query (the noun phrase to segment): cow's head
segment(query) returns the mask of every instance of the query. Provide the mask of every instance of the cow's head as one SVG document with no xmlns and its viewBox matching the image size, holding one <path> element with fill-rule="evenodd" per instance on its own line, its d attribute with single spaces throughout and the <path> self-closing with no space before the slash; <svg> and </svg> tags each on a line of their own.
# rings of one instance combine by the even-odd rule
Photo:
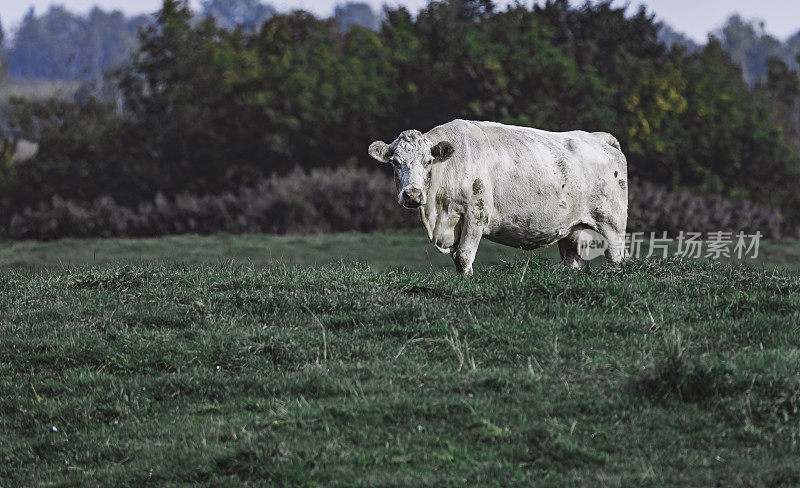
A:
<svg viewBox="0 0 800 488">
<path fill-rule="evenodd" d="M 432 165 L 452 157 L 455 148 L 449 142 L 443 141 L 434 144 L 425 136 L 417 130 L 408 130 L 401 133 L 399 137 L 390 145 L 380 141 L 373 142 L 369 147 L 368 151 L 371 156 L 380 162 L 393 164 L 394 170 L 394 177 L 398 192 L 398 203 L 407 208 L 416 208 L 426 204 L 426 194 L 429 188 Z"/>
</svg>

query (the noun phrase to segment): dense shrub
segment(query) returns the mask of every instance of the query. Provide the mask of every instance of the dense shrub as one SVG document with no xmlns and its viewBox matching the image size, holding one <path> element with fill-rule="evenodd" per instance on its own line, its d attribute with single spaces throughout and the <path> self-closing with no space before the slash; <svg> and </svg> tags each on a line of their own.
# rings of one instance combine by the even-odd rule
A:
<svg viewBox="0 0 800 488">
<path fill-rule="evenodd" d="M 727 231 L 744 231 L 750 233 L 760 232 L 766 237 L 779 237 L 784 234 L 792 234 L 798 231 L 787 228 L 782 230 L 782 216 L 777 210 L 745 201 L 736 202 L 717 196 L 698 196 L 687 191 L 671 192 L 660 186 L 647 182 L 631 182 L 629 190 L 629 202 L 628 231 L 666 231 L 673 235 L 681 231 L 702 232 Z"/>
<path fill-rule="evenodd" d="M 134 208 L 119 205 L 109 197 L 98 198 L 89 206 L 58 198 L 13 215 L 6 237 L 12 239 L 53 239 L 63 237 L 153 236 L 188 233 L 318 233 L 352 231 L 366 232 L 377 230 L 419 227 L 417 212 L 403 209 L 396 204 L 396 188 L 388 175 L 374 171 L 337 169 L 333 170 L 317 170 L 307 173 L 297 170 L 287 176 L 274 176 L 237 192 L 213 196 L 181 195 L 174 199 L 159 196 Z M 651 183 L 631 183 L 628 231 L 733 231 L 760 232 L 768 238 L 781 235 L 780 216 L 776 211 L 746 202 L 732 202 L 718 197 L 706 198 L 684 193 L 672 193 Z"/>
<path fill-rule="evenodd" d="M 260 181 L 253 187 L 216 196 L 197 196 L 184 194 L 170 200 L 159 194 L 153 201 L 141 203 L 134 208 L 119 205 L 110 197 L 99 198 L 90 205 L 83 205 L 57 198 L 14 215 L 11 220 L 7 237 L 14 239 L 53 239 L 61 237 L 118 236 L 153 236 L 189 233 L 319 233 L 349 231 L 367 231 L 411 227 L 417 222 L 416 212 L 400 209 L 396 202 L 394 185 L 387 176 L 376 172 L 338 170 L 316 170 L 306 174 L 298 170 L 286 176 L 275 176 Z"/>
</svg>

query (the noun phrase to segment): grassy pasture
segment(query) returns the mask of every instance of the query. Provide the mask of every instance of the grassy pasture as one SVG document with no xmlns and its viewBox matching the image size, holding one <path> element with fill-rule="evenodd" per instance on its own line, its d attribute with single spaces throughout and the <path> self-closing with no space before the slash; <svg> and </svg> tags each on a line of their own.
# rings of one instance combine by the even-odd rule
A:
<svg viewBox="0 0 800 488">
<path fill-rule="evenodd" d="M 191 235 L 146 239 L 65 239 L 47 243 L 28 241 L 0 247 L 0 267 L 47 267 L 71 265 L 94 265 L 153 262 L 217 263 L 231 261 L 261 266 L 272 263 L 306 266 L 316 266 L 330 263 L 359 261 L 379 270 L 395 267 L 404 267 L 417 271 L 453 267 L 452 260 L 439 252 L 428 243 L 422 230 L 382 232 L 369 234 L 349 233 L 310 236 L 270 235 L 219 235 L 205 236 Z M 478 259 L 488 266 L 519 256 L 529 256 L 522 251 L 488 242 L 482 243 Z M 558 250 L 555 248 L 541 251 L 548 257 L 558 257 Z"/>
<path fill-rule="evenodd" d="M 367 264 L 378 271 L 400 266 L 418 272 L 442 269 L 454 270 L 452 260 L 431 247 L 422 230 L 378 232 L 369 234 L 349 233 L 309 236 L 265 235 L 217 235 L 207 236 L 189 235 L 142 239 L 66 239 L 45 243 L 32 241 L 4 244 L 0 243 L 0 268 L 30 268 L 164 262 L 201 263 L 217 263 L 232 261 L 258 266 L 277 263 L 289 265 L 316 266 L 330 263 L 359 261 Z M 776 266 L 800 270 L 800 240 L 762 240 L 757 259 L 744 259 L 740 262 L 771 269 Z M 517 257 L 526 259 L 535 255 L 554 263 L 558 258 L 557 245 L 530 253 L 482 240 L 475 263 L 476 269 L 509 261 Z M 591 264 L 602 265 L 603 259 L 595 259 Z"/>
<path fill-rule="evenodd" d="M 62 241 L 47 244 L 19 243 L 0 251 L 0 486 L 418 486 L 798 486 L 800 473 L 800 274 L 766 267 L 780 258 L 791 262 L 795 247 L 781 244 L 763 267 L 696 261 L 629 260 L 621 268 L 596 267 L 584 272 L 563 270 L 550 259 L 484 246 L 475 277 L 455 279 L 448 258 L 430 249 L 428 257 L 418 234 L 390 233 L 370 236 L 169 238 L 161 240 Z M 38 258 L 40 267 L 24 264 Z"/>
</svg>

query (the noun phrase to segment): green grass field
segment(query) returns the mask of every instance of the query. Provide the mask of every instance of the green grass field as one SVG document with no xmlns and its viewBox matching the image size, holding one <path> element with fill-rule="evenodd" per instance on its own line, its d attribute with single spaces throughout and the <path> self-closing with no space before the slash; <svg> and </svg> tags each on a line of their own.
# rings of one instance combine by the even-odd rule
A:
<svg viewBox="0 0 800 488">
<path fill-rule="evenodd" d="M 200 236 L 194 235 L 144 239 L 65 239 L 49 243 L 27 242 L 0 244 L 0 268 L 31 268 L 164 262 L 199 263 L 219 263 L 230 261 L 259 266 L 277 263 L 289 265 L 314 266 L 332 263 L 358 261 L 378 270 L 402 267 L 418 272 L 442 269 L 454 269 L 452 260 L 431 247 L 422 230 L 380 232 L 368 234 L 351 233 L 311 236 L 227 235 Z M 758 258 L 736 261 L 759 267 L 773 268 L 777 266 L 800 271 L 800 241 L 795 240 L 761 241 Z M 556 262 L 558 258 L 557 246 L 531 252 L 525 252 L 484 240 L 480 246 L 476 263 L 476 269 L 509 261 L 519 257 L 525 259 L 534 256 Z M 593 266 L 602 265 L 602 258 L 591 262 Z"/>
<path fill-rule="evenodd" d="M 796 242 L 766 244 L 754 267 L 699 261 L 628 260 L 620 267 L 597 266 L 585 271 L 564 270 L 552 260 L 552 249 L 535 256 L 496 246 L 483 246 L 474 277 L 456 278 L 449 259 L 428 248 L 418 232 L 308 237 L 228 236 L 13 244 L 0 250 L 0 486 L 531 486 L 799 486 L 800 475 L 800 273 L 783 267 L 797 256 Z"/>
</svg>

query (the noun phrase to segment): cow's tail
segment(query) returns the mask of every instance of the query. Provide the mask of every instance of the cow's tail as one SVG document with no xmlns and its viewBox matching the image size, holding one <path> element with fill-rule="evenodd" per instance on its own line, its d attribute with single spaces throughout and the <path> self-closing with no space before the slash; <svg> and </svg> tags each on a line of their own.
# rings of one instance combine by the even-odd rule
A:
<svg viewBox="0 0 800 488">
<path fill-rule="evenodd" d="M 621 146 L 617 139 L 612 135 L 608 133 L 604 132 L 594 132 L 593 134 L 599 137 L 602 141 L 615 148 L 621 151 Z"/>
</svg>

